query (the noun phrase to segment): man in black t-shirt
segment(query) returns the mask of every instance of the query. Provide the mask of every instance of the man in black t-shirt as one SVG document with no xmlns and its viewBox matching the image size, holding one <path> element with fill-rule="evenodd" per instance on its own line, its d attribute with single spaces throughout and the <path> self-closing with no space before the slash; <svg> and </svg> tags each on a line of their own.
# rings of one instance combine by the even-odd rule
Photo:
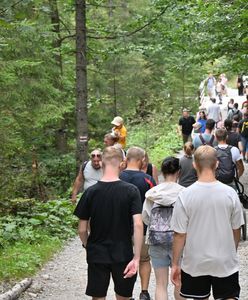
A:
<svg viewBox="0 0 248 300">
<path fill-rule="evenodd" d="M 184 144 L 189 141 L 192 141 L 191 135 L 193 128 L 193 124 L 196 123 L 194 117 L 189 115 L 189 110 L 187 109 L 183 109 L 182 116 L 183 117 L 180 117 L 178 125 L 178 131 L 182 136 L 183 140 L 183 144 Z"/>
<path fill-rule="evenodd" d="M 120 179 L 126 182 L 134 184 L 139 190 L 141 197 L 142 204 L 145 199 L 145 193 L 151 188 L 156 185 L 156 183 L 153 178 L 149 175 L 141 171 L 143 163 L 145 159 L 145 152 L 142 148 L 136 147 L 131 147 L 127 152 L 126 158 L 127 162 L 127 168 L 123 171 L 122 171 L 120 175 Z M 150 258 L 148 252 L 148 247 L 145 243 L 146 226 L 144 226 L 144 239 L 141 254 L 139 272 L 141 280 L 141 287 L 140 300 L 150 300 L 150 296 L 148 292 L 148 288 L 151 270 Z"/>
<path fill-rule="evenodd" d="M 133 185 L 119 180 L 119 174 L 120 166 L 123 157 L 122 152 L 114 147 L 107 147 L 104 151 L 102 160 L 103 170 L 103 176 L 101 180 L 93 186 L 88 188 L 81 198 L 75 210 L 74 214 L 80 219 L 79 224 L 79 235 L 83 246 L 87 252 L 88 274 L 88 281 L 86 294 L 95 299 L 106 297 L 109 284 L 110 276 L 112 276 L 114 282 L 116 295 L 116 299 L 129 299 L 132 295 L 134 284 L 136 280 L 136 274 L 138 269 L 143 238 L 143 225 L 141 215 L 142 205 L 138 189 Z M 91 229 L 89 236 L 87 231 L 89 220 Z M 132 234 L 133 236 L 134 248 L 132 244 Z"/>
</svg>

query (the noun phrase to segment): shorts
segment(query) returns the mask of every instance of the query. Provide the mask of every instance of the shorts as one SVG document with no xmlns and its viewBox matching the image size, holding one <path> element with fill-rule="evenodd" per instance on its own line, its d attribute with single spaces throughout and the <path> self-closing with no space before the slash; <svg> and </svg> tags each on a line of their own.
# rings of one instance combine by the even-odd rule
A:
<svg viewBox="0 0 248 300">
<path fill-rule="evenodd" d="M 248 138 L 246 138 L 241 135 L 241 140 L 243 148 L 243 152 L 248 152 Z"/>
<path fill-rule="evenodd" d="M 149 249 L 149 253 L 151 258 L 152 265 L 154 269 L 163 268 L 171 266 L 172 258 L 172 249 L 164 246 L 162 245 L 150 245 Z"/>
<path fill-rule="evenodd" d="M 182 284 L 180 294 L 182 297 L 190 299 L 207 299 L 210 295 L 211 287 L 212 287 L 214 299 L 222 300 L 231 298 L 235 299 L 239 299 L 240 290 L 239 281 L 239 273 L 237 272 L 227 277 L 221 278 L 207 275 L 203 276 L 193 277 L 181 270 L 181 280 Z"/>
<path fill-rule="evenodd" d="M 149 244 L 148 246 L 145 242 L 146 238 L 144 235 L 143 242 L 141 250 L 140 260 L 141 264 L 143 262 L 148 262 L 150 261 L 149 250 Z"/>
<path fill-rule="evenodd" d="M 132 297 L 134 285 L 137 277 L 137 274 L 130 278 L 125 279 L 123 273 L 126 267 L 129 262 L 124 263 L 107 264 L 95 263 L 88 263 L 88 279 L 86 291 L 86 295 L 93 297 L 101 298 L 102 297 L 106 297 L 111 275 L 113 279 L 115 293 L 123 297 Z"/>
</svg>

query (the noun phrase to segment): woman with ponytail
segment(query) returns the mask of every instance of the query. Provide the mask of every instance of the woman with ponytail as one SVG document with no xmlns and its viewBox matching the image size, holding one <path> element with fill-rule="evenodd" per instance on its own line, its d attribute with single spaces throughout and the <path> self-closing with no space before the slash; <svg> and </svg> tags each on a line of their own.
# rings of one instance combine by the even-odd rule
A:
<svg viewBox="0 0 248 300">
<path fill-rule="evenodd" d="M 197 181 L 197 176 L 196 171 L 193 166 L 193 159 L 194 147 L 192 143 L 191 142 L 187 142 L 184 146 L 184 155 L 180 160 L 180 167 L 181 167 L 179 175 L 179 179 L 178 183 L 183 186 L 186 187 L 190 186 L 192 184 L 196 181 Z"/>
</svg>

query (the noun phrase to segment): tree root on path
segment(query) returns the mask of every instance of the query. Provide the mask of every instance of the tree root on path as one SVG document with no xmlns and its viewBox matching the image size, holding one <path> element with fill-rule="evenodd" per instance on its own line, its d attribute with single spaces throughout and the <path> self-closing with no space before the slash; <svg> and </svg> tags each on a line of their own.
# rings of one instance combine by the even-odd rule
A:
<svg viewBox="0 0 248 300">
<path fill-rule="evenodd" d="M 14 300 L 18 298 L 22 292 L 23 292 L 28 288 L 29 288 L 32 283 L 32 279 L 30 278 L 26 278 L 14 286 L 12 289 L 1 295 L 0 296 L 0 300 Z"/>
</svg>

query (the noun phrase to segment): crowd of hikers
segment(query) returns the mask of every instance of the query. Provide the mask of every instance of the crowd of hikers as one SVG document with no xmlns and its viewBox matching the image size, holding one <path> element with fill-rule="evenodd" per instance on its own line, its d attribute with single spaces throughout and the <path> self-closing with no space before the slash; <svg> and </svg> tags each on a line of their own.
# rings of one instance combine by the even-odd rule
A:
<svg viewBox="0 0 248 300">
<path fill-rule="evenodd" d="M 183 109 L 178 125 L 178 134 L 182 135 L 184 155 L 179 158 L 172 156 L 163 159 L 160 170 L 162 177 L 159 184 L 158 170 L 149 160 L 147 151 L 137 146 L 126 149 L 127 132 L 122 118 L 118 116 L 112 120 L 114 127 L 104 137 L 104 150 L 96 149 L 91 152 L 89 161 L 83 163 L 73 186 L 71 202 L 76 204 L 77 196 L 82 186 L 84 191 L 73 213 L 79 218 L 79 235 L 87 254 L 88 274 L 86 294 L 94 299 L 106 299 L 110 278 L 112 277 L 117 300 L 133 299 L 133 288 L 139 273 L 141 287 L 139 300 L 151 300 L 149 289 L 150 276 L 152 267 L 155 275 L 155 300 L 168 300 L 169 267 L 171 269 L 170 278 L 174 286 L 174 299 L 208 299 L 212 289 L 213 299 L 239 299 L 240 289 L 237 249 L 240 238 L 240 228 L 244 224 L 243 209 L 237 192 L 239 179 L 244 173 L 244 162 L 248 163 L 248 96 L 240 111 L 234 100 L 229 101 L 227 118 L 223 123 L 221 111 L 215 99 L 211 98 L 212 104 L 205 110 L 202 106 L 195 117 L 191 116 L 189 110 Z"/>
</svg>

